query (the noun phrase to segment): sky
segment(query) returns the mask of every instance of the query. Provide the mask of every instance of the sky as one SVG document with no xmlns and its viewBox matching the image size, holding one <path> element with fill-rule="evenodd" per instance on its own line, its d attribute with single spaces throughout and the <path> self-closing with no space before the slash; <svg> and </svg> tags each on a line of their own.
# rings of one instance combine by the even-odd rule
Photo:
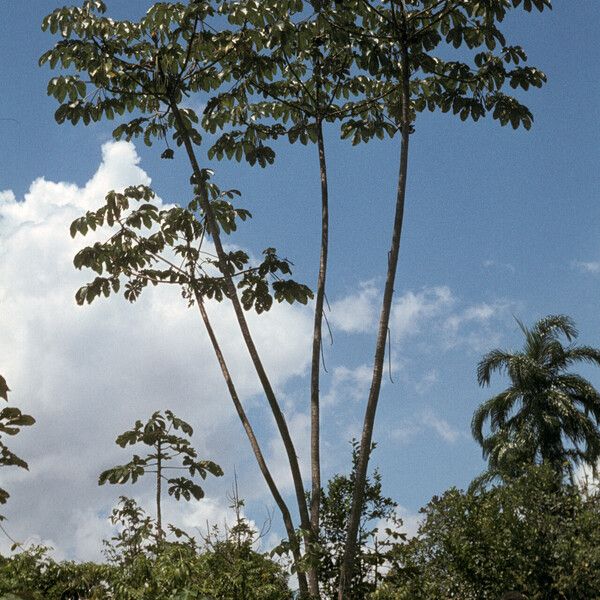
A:
<svg viewBox="0 0 600 600">
<path fill-rule="evenodd" d="M 10 535 L 21 541 L 40 541 L 53 547 L 58 558 L 100 559 L 101 540 L 112 535 L 107 516 L 121 494 L 132 495 L 152 513 L 151 485 L 97 487 L 98 473 L 129 458 L 114 442 L 117 435 L 156 410 L 170 409 L 194 426 L 194 443 L 202 456 L 220 463 L 226 475 L 206 482 L 206 499 L 184 505 L 165 500 L 166 519 L 193 530 L 231 518 L 227 497 L 236 472 L 249 519 L 260 525 L 274 509 L 234 412 L 198 316 L 173 289 L 148 290 L 133 306 L 118 296 L 83 307 L 75 306 L 74 293 L 90 276 L 74 269 L 71 258 L 90 238 L 69 238 L 70 221 L 100 204 L 107 191 L 134 184 L 152 184 L 163 204 L 189 201 L 189 168 L 180 154 L 174 161 L 159 160 L 160 149 L 112 140 L 110 123 L 73 127 L 54 123 L 55 101 L 45 96 L 50 70 L 36 66 L 38 58 L 54 41 L 39 28 L 43 16 L 63 1 L 0 1 L 0 73 L 5 81 L 0 98 L 0 371 L 11 386 L 10 403 L 35 416 L 37 423 L 9 441 L 12 449 L 29 462 L 29 471 L 3 468 L 0 479 L 12 496 L 3 510 Z M 416 531 L 419 508 L 451 486 L 465 487 L 486 466 L 469 432 L 474 408 L 507 383 L 498 376 L 489 390 L 477 387 L 476 364 L 491 348 L 518 349 L 522 341 L 514 316 L 529 324 L 548 314 L 568 314 L 578 323 L 581 343 L 600 346 L 599 74 L 596 1 L 580 0 L 576 9 L 562 1 L 542 16 L 518 13 L 506 22 L 507 37 L 525 47 L 531 63 L 547 73 L 548 85 L 525 95 L 536 121 L 530 132 L 503 128 L 490 120 L 467 124 L 446 114 L 420 114 L 412 140 L 406 214 L 391 325 L 391 372 L 384 383 L 374 437 L 378 445 L 371 461 L 383 474 L 384 492 L 396 500 L 408 533 Z M 367 392 L 390 233 L 399 153 L 398 139 L 351 148 L 333 129 L 326 131 L 331 187 L 331 257 L 327 294 L 333 343 L 325 343 L 323 373 L 323 477 L 349 471 L 351 437 L 359 435 Z M 229 241 L 255 255 L 270 245 L 293 262 L 296 278 L 314 287 L 318 262 L 319 186 L 316 148 L 281 144 L 274 165 L 265 169 L 232 162 L 212 163 L 217 183 L 242 190 L 241 204 L 254 215 Z M 296 439 L 302 466 L 307 467 L 311 307 L 281 305 L 262 316 L 249 315 L 251 327 Z M 291 483 L 275 432 L 227 304 L 210 307 L 243 400 L 256 427 L 278 482 L 291 499 Z M 112 15 L 141 15 L 151 3 L 133 0 L 127 3 L 108 2 Z M 579 371 L 600 387 L 600 372 L 584 366 Z M 275 517 L 267 546 L 283 534 Z M 0 552 L 11 543 L 1 538 Z M 206 98 L 191 99 L 200 107 Z"/>
</svg>

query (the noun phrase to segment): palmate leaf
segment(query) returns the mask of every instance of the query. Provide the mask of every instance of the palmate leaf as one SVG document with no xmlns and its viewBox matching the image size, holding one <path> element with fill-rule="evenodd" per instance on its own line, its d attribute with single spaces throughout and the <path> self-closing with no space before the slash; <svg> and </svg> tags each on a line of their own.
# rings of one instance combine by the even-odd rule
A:
<svg viewBox="0 0 600 600">
<path fill-rule="evenodd" d="M 212 461 L 204 460 L 194 461 L 192 456 L 185 456 L 182 461 L 183 466 L 188 468 L 191 476 L 199 474 L 204 480 L 208 474 L 218 477 L 223 476 L 223 471 L 220 466 Z"/>
<path fill-rule="evenodd" d="M 0 442 L 0 466 L 14 466 L 22 468 L 28 471 L 28 464 L 22 459 L 16 455 Z"/>
<path fill-rule="evenodd" d="M 24 414 L 18 408 L 12 407 L 7 407 L 0 411 L 0 432 L 10 435 L 14 435 L 19 432 L 19 428 L 25 426 L 30 426 L 35 424 L 35 420 L 32 416 Z"/>
<path fill-rule="evenodd" d="M 172 424 L 175 430 L 181 429 L 182 432 L 189 436 L 193 436 L 193 428 L 185 421 L 174 415 L 172 411 L 166 409 L 165 414 L 167 418 Z M 181 441 L 186 441 L 185 439 Z"/>
<path fill-rule="evenodd" d="M 119 465 L 102 472 L 99 477 L 98 484 L 102 485 L 107 482 L 111 484 L 124 484 L 131 480 L 131 483 L 135 483 L 137 479 L 146 473 L 147 459 L 143 459 L 136 455 L 134 455 L 133 460 L 124 465 Z"/>
<path fill-rule="evenodd" d="M 169 485 L 168 490 L 168 494 L 174 496 L 176 500 L 180 500 L 183 497 L 186 501 L 190 501 L 192 497 L 197 500 L 199 500 L 203 498 L 205 494 L 202 488 L 189 479 L 182 477 L 174 478 L 168 480 Z"/>
</svg>

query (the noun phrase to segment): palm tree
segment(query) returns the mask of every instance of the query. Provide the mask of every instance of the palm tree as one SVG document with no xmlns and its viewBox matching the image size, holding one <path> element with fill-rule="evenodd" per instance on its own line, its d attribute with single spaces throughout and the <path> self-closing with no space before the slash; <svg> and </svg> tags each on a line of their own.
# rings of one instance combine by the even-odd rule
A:
<svg viewBox="0 0 600 600">
<path fill-rule="evenodd" d="M 526 340 L 521 352 L 512 353 L 496 349 L 484 356 L 477 368 L 477 376 L 480 386 L 489 386 L 492 372 L 507 373 L 512 384 L 505 390 L 484 402 L 474 413 L 471 427 L 474 438 L 482 446 L 484 458 L 489 460 L 490 473 L 505 476 L 517 475 L 525 465 L 546 463 L 572 476 L 574 464 L 586 463 L 594 469 L 600 456 L 600 394 L 584 377 L 566 370 L 573 364 L 580 361 L 600 365 L 600 350 L 589 346 L 579 346 L 571 342 L 579 335 L 572 319 L 563 315 L 553 315 L 539 320 L 530 330 L 517 320 Z M 486 437 L 483 432 L 484 424 L 489 420 L 490 433 Z M 560 337 L 566 338 L 567 344 L 563 346 Z"/>
</svg>

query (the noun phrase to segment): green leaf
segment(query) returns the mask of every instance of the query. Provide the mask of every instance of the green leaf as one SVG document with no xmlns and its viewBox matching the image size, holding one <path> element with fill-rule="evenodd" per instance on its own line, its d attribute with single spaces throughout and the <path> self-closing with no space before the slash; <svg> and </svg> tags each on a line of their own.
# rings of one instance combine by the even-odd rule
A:
<svg viewBox="0 0 600 600">
<path fill-rule="evenodd" d="M 3 400 L 8 401 L 8 393 L 10 390 L 5 379 L 1 374 L 0 377 L 0 398 L 5 399 Z"/>
</svg>

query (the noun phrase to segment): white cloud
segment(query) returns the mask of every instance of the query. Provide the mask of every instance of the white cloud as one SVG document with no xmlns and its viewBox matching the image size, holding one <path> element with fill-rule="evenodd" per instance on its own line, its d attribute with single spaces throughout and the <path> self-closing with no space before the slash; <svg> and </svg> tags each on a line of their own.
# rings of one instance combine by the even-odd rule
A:
<svg viewBox="0 0 600 600">
<path fill-rule="evenodd" d="M 482 265 L 486 268 L 495 268 L 507 271 L 513 274 L 516 272 L 515 266 L 510 263 L 505 263 L 494 260 L 485 260 Z"/>
<path fill-rule="evenodd" d="M 348 333 L 366 333 L 372 331 L 375 323 L 377 306 L 378 291 L 373 282 L 369 281 L 360 283 L 358 292 L 344 297 L 336 301 L 331 304 L 331 312 L 328 318 L 333 327 Z"/>
<path fill-rule="evenodd" d="M 392 429 L 390 433 L 391 439 L 402 445 L 411 444 L 427 430 L 431 431 L 446 443 L 453 444 L 463 437 L 464 433 L 458 430 L 445 419 L 438 416 L 435 412 L 430 409 L 425 409 Z"/>
<path fill-rule="evenodd" d="M 460 346 L 465 346 L 478 353 L 484 352 L 501 342 L 501 332 L 500 323 L 508 320 L 514 305 L 505 301 L 498 301 L 491 303 L 482 303 L 471 305 L 448 316 L 442 322 L 443 342 L 446 349 L 453 349 Z"/>
<path fill-rule="evenodd" d="M 410 340 L 412 353 L 415 349 L 414 340 L 419 349 L 441 349 L 446 351 L 462 346 L 477 352 L 488 349 L 500 340 L 500 323 L 508 319 L 514 304 L 503 300 L 489 302 L 469 303 L 459 297 L 447 286 L 442 285 L 407 291 L 394 300 L 390 320 L 390 326 L 393 355 L 396 345 L 400 345 L 403 352 Z M 332 306 L 331 323 L 345 333 L 361 334 L 375 332 L 380 300 L 380 294 L 373 282 L 363 282 L 358 293 L 336 300 Z"/>
<path fill-rule="evenodd" d="M 426 393 L 431 390 L 434 385 L 438 382 L 439 376 L 437 369 L 431 369 L 424 374 L 415 384 L 415 389 L 418 394 L 422 395 Z"/>
<path fill-rule="evenodd" d="M 401 342 L 410 336 L 417 334 L 425 323 L 451 308 L 457 302 L 448 286 L 438 286 L 431 288 L 425 288 L 419 292 L 407 291 L 394 302 L 390 326 L 392 330 L 392 334 L 395 339 Z"/>
<path fill-rule="evenodd" d="M 372 370 L 367 364 L 362 364 L 355 368 L 349 368 L 343 365 L 334 368 L 331 379 L 328 392 L 322 396 L 321 402 L 323 406 L 335 405 L 341 401 L 344 402 L 349 399 L 355 401 L 364 400 L 368 392 L 372 379 Z"/>
<path fill-rule="evenodd" d="M 150 183 L 132 144 L 109 142 L 102 147 L 102 163 L 85 186 L 37 179 L 21 201 L 10 191 L 0 193 L 0 366 L 12 390 L 10 401 L 37 418 L 37 423 L 10 441 L 12 448 L 29 462 L 30 472 L 3 468 L 3 484 L 13 496 L 2 512 L 9 517 L 8 526 L 17 539 L 36 537 L 53 542 L 60 555 L 95 559 L 108 529 L 105 520 L 120 494 L 146 494 L 151 482 L 127 486 L 96 486 L 99 471 L 127 460 L 129 454 L 115 445 L 114 438 L 140 418 L 146 418 L 155 410 L 169 408 L 194 426 L 194 441 L 201 455 L 221 463 L 228 477 L 206 482 L 207 495 L 193 520 L 217 514 L 209 511 L 227 491 L 235 464 L 243 474 L 240 484 L 260 495 L 263 488 L 242 430 L 233 409 L 197 312 L 189 309 L 175 289 L 159 288 L 148 290 L 134 306 L 119 297 L 96 301 L 90 306 L 76 307 L 73 294 L 91 275 L 77 272 L 71 264 L 76 251 L 95 237 L 70 239 L 69 223 L 85 211 L 99 206 L 108 190 Z M 278 304 L 266 317 L 248 316 L 274 387 L 279 388 L 306 371 L 311 329 L 309 309 Z M 239 337 L 229 305 L 224 303 L 208 307 L 242 399 L 254 406 L 254 416 L 263 417 L 263 401 L 253 398 L 261 389 Z"/>
<path fill-rule="evenodd" d="M 307 477 L 310 473 L 309 461 L 310 451 L 310 416 L 302 412 L 291 413 L 289 410 L 286 416 L 289 429 L 292 435 L 296 452 L 299 462 L 300 469 L 304 477 L 304 481 L 308 481 Z M 293 493 L 294 487 L 287 455 L 279 435 L 273 435 L 268 445 L 268 451 L 267 459 L 273 477 L 281 493 Z M 289 506 L 295 506 L 295 500 L 290 500 Z"/>
<path fill-rule="evenodd" d="M 440 438 L 449 443 L 454 443 L 461 435 L 459 431 L 450 424 L 447 420 L 443 419 L 436 415 L 431 411 L 427 411 L 422 414 L 421 419 L 422 424 L 427 427 L 432 428 Z"/>
<path fill-rule="evenodd" d="M 600 261 L 573 261 L 572 266 L 579 270 L 583 272 L 595 274 L 600 273 Z"/>
</svg>

